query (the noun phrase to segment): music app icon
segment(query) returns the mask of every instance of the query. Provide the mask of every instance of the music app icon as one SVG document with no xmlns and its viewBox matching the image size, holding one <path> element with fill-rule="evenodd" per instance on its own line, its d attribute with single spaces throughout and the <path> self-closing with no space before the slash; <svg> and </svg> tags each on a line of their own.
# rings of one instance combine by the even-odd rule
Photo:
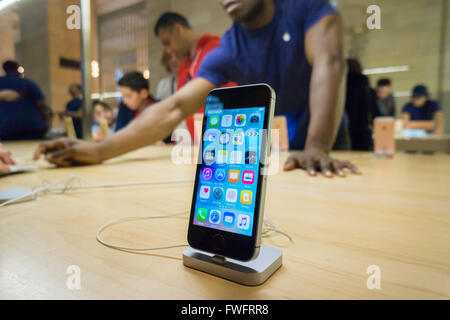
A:
<svg viewBox="0 0 450 320">
<path fill-rule="evenodd" d="M 244 230 L 248 230 L 250 227 L 250 216 L 241 214 L 241 215 L 238 216 L 237 225 L 238 228 Z"/>
<path fill-rule="evenodd" d="M 205 180 L 211 180 L 211 179 L 213 175 L 213 169 L 211 168 L 204 168 L 202 174 L 202 178 Z"/>
</svg>

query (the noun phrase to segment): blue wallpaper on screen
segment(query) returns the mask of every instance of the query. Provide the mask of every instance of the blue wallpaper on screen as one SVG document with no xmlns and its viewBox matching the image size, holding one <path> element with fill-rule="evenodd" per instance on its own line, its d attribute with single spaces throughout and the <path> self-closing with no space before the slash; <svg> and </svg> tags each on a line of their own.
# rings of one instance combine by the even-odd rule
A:
<svg viewBox="0 0 450 320">
<path fill-rule="evenodd" d="M 194 224 L 201 226 L 240 234 L 248 236 L 252 236 L 256 194 L 259 175 L 260 147 L 265 111 L 265 107 L 234 109 L 221 109 L 207 104 L 205 112 L 207 121 L 203 141 L 203 155 L 195 208 Z"/>
</svg>

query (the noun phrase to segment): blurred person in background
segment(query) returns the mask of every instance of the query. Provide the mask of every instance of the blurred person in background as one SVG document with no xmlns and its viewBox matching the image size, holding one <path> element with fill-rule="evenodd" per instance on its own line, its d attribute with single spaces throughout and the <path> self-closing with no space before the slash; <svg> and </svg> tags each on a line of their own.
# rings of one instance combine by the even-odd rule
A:
<svg viewBox="0 0 450 320">
<path fill-rule="evenodd" d="M 179 60 L 180 65 L 178 66 L 177 77 L 177 84 L 176 91 L 184 86 L 190 81 L 195 78 L 204 59 L 209 53 L 220 45 L 220 37 L 206 33 L 202 35 L 196 32 L 191 26 L 188 20 L 183 16 L 174 12 L 166 12 L 159 17 L 154 28 L 154 34 L 161 42 L 164 47 L 165 52 L 175 59 Z M 194 116 L 189 116 L 185 122 L 191 136 L 194 140 Z M 224 87 L 236 85 L 235 83 L 228 83 L 223 85 Z M 196 113 L 203 113 L 203 108 L 199 108 Z"/>
<path fill-rule="evenodd" d="M 45 98 L 37 84 L 30 80 L 23 77 L 19 71 L 20 65 L 14 61 L 6 61 L 3 65 L 3 69 L 7 75 L 0 77 L 0 140 L 36 140 L 44 138 L 50 126 L 51 116 L 48 108 L 45 104 Z"/>
<path fill-rule="evenodd" d="M 116 131 L 119 131 L 126 127 L 132 120 L 136 118 L 147 108 L 154 104 L 156 100 L 150 93 L 150 84 L 149 80 L 145 79 L 142 73 L 138 72 L 131 72 L 124 75 L 118 82 L 123 99 L 122 103 L 119 105 L 119 109 L 116 127 Z"/>
<path fill-rule="evenodd" d="M 157 90 L 157 100 L 160 101 L 170 97 L 177 91 L 178 83 L 178 70 L 181 61 L 174 54 L 170 54 L 164 51 L 162 57 L 161 62 L 165 69 L 170 75 L 159 82 Z M 173 134 L 163 141 L 169 144 L 172 140 L 172 136 L 174 139 L 174 141 L 181 142 L 180 139 L 182 135 L 173 137 Z M 186 121 L 182 121 L 182 123 L 177 127 L 175 131 L 179 129 L 187 130 Z"/>
<path fill-rule="evenodd" d="M 118 83 L 123 100 L 119 106 L 119 110 L 117 118 L 116 127 L 115 131 L 118 132 L 125 128 L 135 119 L 139 118 L 144 111 L 152 107 L 156 103 L 156 99 L 150 94 L 150 81 L 144 78 L 143 74 L 139 72 L 131 72 L 126 74 L 120 79 Z M 165 145 L 164 141 L 160 140 L 153 145 L 160 146 Z"/>
<path fill-rule="evenodd" d="M 395 117 L 395 100 L 393 96 L 392 91 L 391 80 L 387 78 L 383 78 L 378 80 L 376 89 L 377 101 L 376 107 L 373 113 L 374 118 L 381 116 Z"/>
<path fill-rule="evenodd" d="M 367 151 L 373 149 L 372 128 L 372 110 L 376 108 L 376 100 L 375 93 L 371 87 L 370 88 L 368 77 L 362 74 L 362 68 L 358 60 L 354 59 L 347 59 L 348 68 L 347 83 L 347 89 L 345 109 L 349 120 L 349 129 L 351 140 L 352 150 L 359 151 Z"/>
<path fill-rule="evenodd" d="M 102 141 L 107 138 L 101 126 L 101 123 L 106 123 L 108 127 L 108 136 L 113 135 L 114 133 L 114 126 L 115 126 L 113 109 L 106 103 L 98 100 L 93 102 L 94 120 L 92 127 L 92 134 L 93 140 L 97 142 Z"/>
<path fill-rule="evenodd" d="M 444 118 L 442 110 L 437 101 L 430 100 L 428 90 L 426 86 L 422 84 L 413 87 L 411 101 L 404 106 L 402 110 L 403 129 L 422 129 L 440 136 L 444 131 Z"/>
<path fill-rule="evenodd" d="M 65 109 L 66 110 L 58 114 L 61 118 L 66 117 L 71 117 L 73 121 L 74 126 L 76 135 L 78 139 L 83 139 L 83 129 L 82 127 L 83 109 L 82 88 L 80 84 L 72 84 L 69 88 L 69 93 L 72 98 L 67 104 Z"/>
<path fill-rule="evenodd" d="M 170 75 L 160 80 L 158 84 L 157 90 L 157 94 L 156 98 L 158 101 L 163 100 L 169 97 L 175 93 L 177 89 L 178 81 L 177 82 L 178 74 L 178 69 L 180 65 L 180 60 L 176 56 L 172 54 L 172 55 L 164 51 L 161 59 L 161 63 L 169 74 Z"/>
</svg>

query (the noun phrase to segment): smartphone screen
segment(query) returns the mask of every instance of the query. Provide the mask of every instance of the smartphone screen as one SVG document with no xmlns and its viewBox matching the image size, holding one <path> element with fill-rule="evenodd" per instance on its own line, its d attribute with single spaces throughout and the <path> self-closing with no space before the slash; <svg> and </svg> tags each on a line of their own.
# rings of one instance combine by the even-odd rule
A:
<svg viewBox="0 0 450 320">
<path fill-rule="evenodd" d="M 202 147 L 202 157 L 195 204 L 195 212 L 193 223 L 198 226 L 215 229 L 251 237 L 254 225 L 257 188 L 260 177 L 260 154 L 266 106 L 249 107 L 223 108 L 208 99 L 205 109 L 205 120 Z"/>
<path fill-rule="evenodd" d="M 188 242 L 192 248 L 243 261 L 249 261 L 259 253 L 260 246 L 267 178 L 264 171 L 268 168 L 268 158 L 270 151 L 270 131 L 272 127 L 275 101 L 275 92 L 267 84 L 255 84 L 253 85 L 215 89 L 207 96 L 202 126 L 202 134 L 194 188 L 188 234 Z"/>
</svg>

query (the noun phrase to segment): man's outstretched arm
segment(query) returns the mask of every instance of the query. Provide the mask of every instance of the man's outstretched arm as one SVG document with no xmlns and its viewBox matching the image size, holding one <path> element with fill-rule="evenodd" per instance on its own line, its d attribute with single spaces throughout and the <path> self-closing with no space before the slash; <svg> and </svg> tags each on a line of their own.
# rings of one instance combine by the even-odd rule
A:
<svg viewBox="0 0 450 320">
<path fill-rule="evenodd" d="M 310 97 L 310 123 L 304 152 L 292 155 L 285 165 L 285 170 L 291 170 L 297 167 L 305 169 L 311 175 L 316 175 L 316 171 L 320 171 L 326 176 L 331 177 L 334 173 L 341 176 L 345 176 L 344 169 L 349 169 L 355 173 L 359 172 L 356 167 L 346 161 L 342 162 L 330 157 L 329 153 L 335 140 L 338 127 L 342 116 L 345 94 L 343 77 L 346 69 L 343 57 L 343 49 L 342 24 L 339 15 L 333 14 L 324 17 L 307 31 L 305 40 L 306 56 L 313 69 L 311 78 Z"/>
<path fill-rule="evenodd" d="M 102 142 L 96 143 L 65 139 L 61 139 L 49 142 L 43 143 L 39 146 L 34 155 L 34 159 L 38 159 L 42 154 L 46 154 L 46 159 L 50 162 L 60 166 L 66 166 L 88 164 L 97 164 L 117 156 L 154 143 L 167 137 L 179 124 L 184 119 L 196 112 L 200 107 L 204 105 L 206 97 L 215 86 L 205 79 L 198 78 L 191 81 L 179 91 L 171 97 L 158 103 L 147 109 L 137 118 L 121 131 Z"/>
</svg>

